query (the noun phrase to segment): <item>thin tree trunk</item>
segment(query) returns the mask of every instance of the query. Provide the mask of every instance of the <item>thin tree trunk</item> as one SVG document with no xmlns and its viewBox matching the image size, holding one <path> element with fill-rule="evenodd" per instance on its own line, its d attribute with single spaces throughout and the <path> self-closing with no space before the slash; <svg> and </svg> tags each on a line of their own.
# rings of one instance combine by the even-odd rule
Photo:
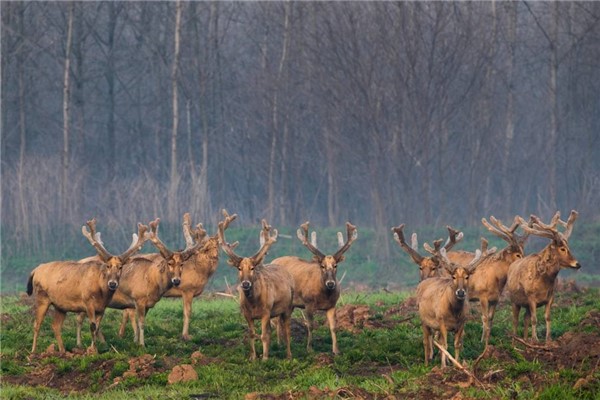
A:
<svg viewBox="0 0 600 400">
<path fill-rule="evenodd" d="M 22 52 L 17 53 L 18 76 L 19 130 L 20 143 L 19 146 L 18 181 L 19 209 L 20 213 L 20 222 L 17 226 L 24 239 L 28 238 L 29 234 L 29 221 L 27 209 L 27 201 L 25 193 L 24 170 L 25 165 L 26 143 L 26 111 L 24 73 L 24 58 Z M 23 4 L 17 4 L 18 22 L 18 27 L 21 37 L 25 37 L 24 26 L 24 10 L 25 8 Z"/>
<path fill-rule="evenodd" d="M 63 140 L 62 163 L 62 171 L 60 197 L 60 220 L 64 222 L 64 220 L 67 216 L 68 208 L 68 197 L 69 163 L 70 153 L 69 149 L 70 131 L 69 119 L 70 113 L 70 104 L 69 100 L 70 94 L 70 64 L 73 24 L 74 6 L 74 2 L 70 2 L 69 7 L 66 48 L 64 64 L 63 87 Z"/>
<path fill-rule="evenodd" d="M 514 68 L 516 41 L 516 24 L 517 14 L 516 3 L 511 2 L 507 2 L 505 7 L 508 7 L 508 46 L 509 48 L 506 66 L 508 90 L 507 95 L 507 105 L 505 117 L 505 132 L 502 162 L 502 171 L 501 175 L 502 179 L 503 196 L 510 201 L 504 201 L 504 215 L 509 215 L 511 208 L 513 207 L 510 195 L 511 191 L 510 184 L 510 178 L 508 169 L 510 164 L 510 158 L 514 133 L 514 99 L 515 95 L 514 84 Z"/>
<path fill-rule="evenodd" d="M 284 66 L 286 61 L 289 42 L 290 2 L 284 3 L 284 33 L 282 49 L 274 90 L 272 108 L 272 135 L 270 152 L 268 182 L 268 202 L 267 219 L 271 221 L 275 211 L 275 168 L 277 156 L 277 139 L 279 128 L 278 111 L 279 101 L 279 93 L 282 80 Z"/>
<path fill-rule="evenodd" d="M 182 2 L 179 0 L 176 3 L 176 13 L 174 43 L 174 55 L 171 80 L 172 86 L 172 122 L 171 145 L 171 159 L 170 178 L 168 202 L 168 218 L 171 223 L 177 220 L 177 194 L 179 182 L 179 178 L 177 164 L 177 142 L 179 118 L 178 111 L 178 88 L 177 83 L 180 46 L 181 17 L 182 7 Z"/>
</svg>

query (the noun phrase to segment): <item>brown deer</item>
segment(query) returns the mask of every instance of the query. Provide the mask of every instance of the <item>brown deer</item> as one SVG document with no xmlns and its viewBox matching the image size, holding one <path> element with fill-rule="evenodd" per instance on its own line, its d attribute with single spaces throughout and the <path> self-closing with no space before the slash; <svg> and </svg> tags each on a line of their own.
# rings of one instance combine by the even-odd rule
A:
<svg viewBox="0 0 600 400">
<path fill-rule="evenodd" d="M 315 311 L 325 311 L 329 326 L 332 342 L 332 348 L 333 354 L 339 354 L 336 333 L 336 304 L 339 298 L 341 289 L 336 277 L 337 267 L 345 258 L 344 254 L 350 247 L 357 237 L 357 228 L 349 222 L 346 223 L 347 237 L 345 244 L 341 231 L 337 234 L 339 247 L 334 255 L 326 255 L 317 248 L 316 241 L 316 232 L 312 232 L 312 241 L 309 242 L 308 235 L 309 222 L 307 220 L 297 231 L 297 236 L 304 246 L 314 255 L 312 262 L 293 256 L 286 256 L 275 259 L 272 263 L 289 272 L 293 277 L 295 286 L 294 299 L 294 307 L 302 308 L 306 310 L 307 340 L 307 351 L 312 351 L 312 330 Z"/>
<path fill-rule="evenodd" d="M 144 330 L 146 314 L 162 297 L 165 292 L 173 286 L 177 286 L 181 283 L 182 265 L 198 250 L 205 232 L 198 228 L 195 233 L 195 243 L 188 243 L 186 248 L 182 251 L 171 251 L 158 237 L 158 227 L 160 219 L 150 222 L 150 232 L 146 234 L 147 238 L 156 246 L 160 253 L 144 254 L 133 257 L 127 265 L 123 268 L 120 285 L 113 296 L 108 307 L 118 309 L 130 309 L 135 310 L 135 318 L 131 318 L 134 331 L 134 341 L 140 345 L 145 347 L 145 339 Z M 81 322 L 85 315 L 79 314 L 78 319 L 78 334 L 79 336 Z M 124 335 L 124 327 L 118 334 Z"/>
<path fill-rule="evenodd" d="M 67 312 L 84 313 L 89 317 L 92 341 L 88 351 L 96 352 L 95 343 L 105 309 L 119 287 L 123 267 L 134 253 L 142 247 L 145 240 L 146 225 L 138 224 L 138 235 L 134 234 L 130 247 L 120 255 L 113 255 L 106 250 L 100 238 L 100 233 L 96 231 L 96 219 L 87 221 L 88 230 L 84 225 L 81 232 L 97 251 L 98 258 L 82 263 L 75 261 L 59 261 L 42 264 L 33 270 L 30 275 L 27 286 L 28 295 L 35 294 L 35 314 L 32 353 L 36 350 L 37 343 L 40 327 L 50 305 L 54 307 L 54 317 L 52 327 L 60 352 L 65 352 L 61 333 L 64 320 Z"/>
<path fill-rule="evenodd" d="M 420 281 L 432 277 L 439 275 L 440 265 L 439 257 L 437 255 L 441 247 L 442 239 L 434 240 L 434 253 L 430 257 L 425 257 L 418 253 L 418 245 L 417 234 L 413 233 L 411 237 L 411 247 L 406 243 L 403 231 L 404 224 L 402 224 L 397 227 L 392 228 L 394 239 L 407 254 L 412 258 L 413 262 L 419 266 Z M 447 226 L 449 236 L 444 246 L 445 250 L 448 252 L 457 243 L 463 238 L 463 233 L 456 230 L 449 226 Z"/>
<path fill-rule="evenodd" d="M 291 316 L 293 309 L 294 282 L 290 274 L 283 269 L 273 264 L 263 265 L 263 261 L 269 249 L 276 241 L 278 235 L 277 230 L 271 228 L 264 219 L 261 240 L 261 246 L 257 253 L 250 257 L 242 257 L 236 254 L 233 249 L 237 246 L 237 242 L 230 245 L 225 239 L 224 234 L 225 222 L 220 222 L 218 226 L 219 241 L 223 250 L 229 258 L 228 263 L 238 269 L 240 304 L 241 311 L 248 324 L 251 350 L 250 359 L 256 360 L 255 339 L 255 331 L 254 320 L 259 319 L 261 323 L 261 339 L 263 347 L 262 360 L 267 360 L 269 355 L 269 348 L 271 337 L 270 318 L 279 317 L 280 323 L 284 328 L 285 335 L 286 353 L 288 359 L 292 358 L 290 345 L 291 335 Z"/>
<path fill-rule="evenodd" d="M 531 215 L 529 224 L 518 216 L 522 228 L 526 233 L 550 239 L 551 241 L 544 249 L 537 253 L 531 254 L 511 264 L 509 268 L 506 286 L 508 294 L 512 304 L 513 320 L 513 334 L 516 335 L 519 318 L 520 308 L 525 307 L 523 338 L 528 339 L 528 326 L 531 321 L 532 338 L 537 341 L 537 318 L 536 311 L 538 306 L 545 306 L 546 342 L 551 341 L 551 326 L 550 313 L 553 302 L 556 279 L 561 268 L 579 269 L 581 266 L 577 259 L 572 255 L 568 242 L 578 213 L 572 210 L 566 223 L 560 219 L 560 212 L 556 212 L 549 225 L 544 224 L 537 216 Z M 566 228 L 562 233 L 558 231 L 558 223 Z"/>
<path fill-rule="evenodd" d="M 442 267 L 446 269 L 449 276 L 441 276 L 428 278 L 419 283 L 416 293 L 423 334 L 424 353 L 426 367 L 433 356 L 433 347 L 434 333 L 440 332 L 441 338 L 441 346 L 447 350 L 447 339 L 448 331 L 455 331 L 454 339 L 455 359 L 459 359 L 468 307 L 468 287 L 467 282 L 470 276 L 476 268 L 482 257 L 482 252 L 478 249 L 475 257 L 468 265 L 464 266 L 451 262 L 447 255 L 446 250 L 442 247 L 439 251 L 439 260 Z M 446 367 L 446 355 L 442 353 L 441 362 L 442 367 Z M 493 249 L 488 250 L 482 245 L 485 254 L 493 252 Z"/>
<path fill-rule="evenodd" d="M 178 297 L 182 297 L 183 309 L 183 321 L 182 340 L 188 340 L 191 338 L 189 334 L 189 326 L 192 313 L 192 304 L 194 298 L 200 296 L 203 292 L 206 285 L 216 270 L 218 263 L 219 250 L 218 237 L 218 233 L 204 239 L 201 246 L 183 265 L 180 285 L 172 287 L 165 292 L 163 296 L 171 298 Z M 191 221 L 189 213 L 184 214 L 183 230 L 186 241 L 188 247 L 194 245 L 191 230 Z M 127 320 L 134 315 L 133 309 L 125 309 L 121 325 L 119 332 L 124 332 Z M 222 211 L 224 218 L 224 230 L 237 217 L 236 215 L 230 216 L 224 208 Z M 201 223 L 196 229 L 202 229 Z"/>
<path fill-rule="evenodd" d="M 516 216 L 511 227 L 504 226 L 501 221 L 491 215 L 490 223 L 482 217 L 482 224 L 493 234 L 507 242 L 507 246 L 500 251 L 483 258 L 478 267 L 469 278 L 469 302 L 479 301 L 481 309 L 482 329 L 481 341 L 488 345 L 496 308 L 506 284 L 509 266 L 524 256 L 524 244 L 528 235 L 520 236 L 515 232 L 521 224 Z M 463 265 L 468 263 L 475 255 L 469 252 L 460 251 L 447 253 L 452 262 Z"/>
</svg>

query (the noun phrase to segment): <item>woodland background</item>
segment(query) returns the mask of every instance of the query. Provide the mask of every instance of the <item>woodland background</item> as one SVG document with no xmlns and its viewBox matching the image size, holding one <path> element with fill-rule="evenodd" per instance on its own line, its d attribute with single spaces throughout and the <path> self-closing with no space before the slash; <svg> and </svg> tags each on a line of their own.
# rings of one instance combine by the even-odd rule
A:
<svg viewBox="0 0 600 400">
<path fill-rule="evenodd" d="M 238 226 L 256 228 L 263 217 L 276 227 L 294 229 L 308 219 L 315 228 L 340 228 L 348 220 L 373 235 L 365 256 L 386 265 L 399 258 L 389 228 L 404 222 L 411 227 L 481 227 L 480 218 L 494 215 L 509 224 L 515 214 L 536 214 L 546 221 L 559 209 L 565 217 L 572 208 L 580 212 L 579 226 L 593 226 L 588 260 L 600 255 L 600 38 L 600 2 L 592 2 L 60 2 L 2 1 L 1 120 L 1 209 L 2 275 L 36 266 L 25 260 L 71 256 L 90 252 L 79 231 L 85 221 L 96 215 L 108 249 L 125 249 L 137 222 L 161 217 L 164 236 L 179 237 L 181 216 L 190 211 L 194 221 L 214 226 L 223 207 L 239 215 Z"/>
</svg>

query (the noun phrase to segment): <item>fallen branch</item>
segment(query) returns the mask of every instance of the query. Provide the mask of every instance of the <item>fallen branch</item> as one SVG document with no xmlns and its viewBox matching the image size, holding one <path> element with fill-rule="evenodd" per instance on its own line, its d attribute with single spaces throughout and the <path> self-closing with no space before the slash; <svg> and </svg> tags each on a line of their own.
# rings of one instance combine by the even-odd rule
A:
<svg viewBox="0 0 600 400">
<path fill-rule="evenodd" d="M 474 374 L 462 365 L 444 348 L 435 340 L 433 342 L 436 347 L 451 361 L 454 366 L 469 376 L 470 380 L 469 384 L 472 384 L 472 381 L 476 383 L 485 390 L 485 385 L 480 381 L 477 378 Z"/>
<path fill-rule="evenodd" d="M 520 343 L 530 348 L 542 350 L 549 351 L 556 349 L 557 347 L 556 345 L 550 346 L 548 344 L 542 345 L 538 345 L 530 343 L 512 334 L 510 334 L 510 335 L 514 341 L 515 340 Z"/>
</svg>

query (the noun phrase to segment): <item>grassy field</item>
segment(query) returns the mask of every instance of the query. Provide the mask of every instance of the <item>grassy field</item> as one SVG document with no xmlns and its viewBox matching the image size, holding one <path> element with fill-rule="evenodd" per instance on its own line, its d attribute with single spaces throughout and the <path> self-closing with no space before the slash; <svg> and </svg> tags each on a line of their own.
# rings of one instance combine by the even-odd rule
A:
<svg viewBox="0 0 600 400">
<path fill-rule="evenodd" d="M 195 299 L 191 328 L 192 340 L 185 343 L 178 338 L 182 328 L 180 300 L 163 299 L 148 315 L 146 322 L 146 349 L 134 345 L 131 326 L 123 339 L 116 335 L 121 313 L 109 309 L 102 324 L 107 343 L 99 345 L 99 354 L 89 355 L 75 347 L 75 317 L 70 315 L 62 331 L 68 353 L 61 355 L 46 350 L 54 341 L 48 316 L 41 330 L 38 354 L 30 354 L 32 339 L 31 299 L 24 295 L 1 296 L 1 373 L 0 398 L 5 399 L 47 399 L 78 398 L 101 399 L 198 399 L 381 398 L 475 398 L 598 399 L 600 391 L 600 291 L 564 284 L 559 290 L 553 312 L 553 341 L 550 347 L 513 342 L 509 334 L 511 321 L 510 308 L 506 303 L 500 305 L 492 332 L 491 345 L 485 356 L 476 362 L 483 350 L 478 305 L 473 305 L 466 328 L 463 356 L 466 369 L 475 374 L 476 380 L 454 367 L 440 369 L 437 355 L 432 366 L 425 368 L 423 361 L 422 336 L 412 292 L 344 292 L 338 306 L 340 356 L 330 355 L 331 342 L 322 314 L 317 320 L 319 326 L 314 335 L 314 353 L 305 352 L 306 335 L 299 310 L 294 313 L 292 360 L 284 359 L 285 349 L 273 339 L 269 361 L 248 362 L 249 348 L 246 336 L 246 327 L 235 299 L 212 294 Z M 169 384 L 168 378 L 173 366 L 191 364 L 199 379 L 190 382 Z M 89 344 L 90 338 L 86 331 L 83 344 Z M 541 325 L 538 332 L 545 336 Z"/>
</svg>

